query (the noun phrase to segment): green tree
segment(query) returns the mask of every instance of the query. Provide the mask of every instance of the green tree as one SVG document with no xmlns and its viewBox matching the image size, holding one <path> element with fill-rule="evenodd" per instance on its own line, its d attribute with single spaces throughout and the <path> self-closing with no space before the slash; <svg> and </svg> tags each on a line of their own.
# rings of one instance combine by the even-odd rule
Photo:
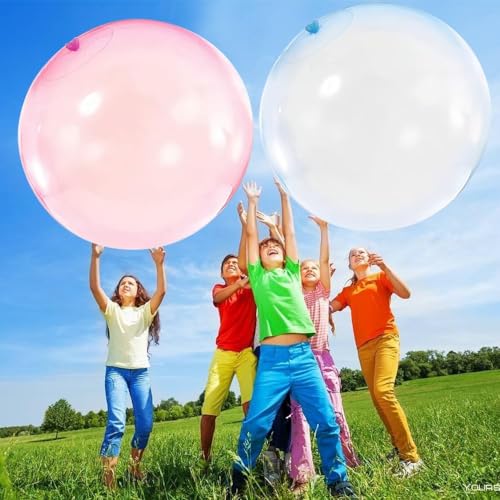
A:
<svg viewBox="0 0 500 500">
<path fill-rule="evenodd" d="M 174 405 L 168 410 L 167 411 L 167 420 L 176 420 L 184 417 L 184 413 L 183 408 L 181 405 Z"/>
<path fill-rule="evenodd" d="M 55 440 L 58 438 L 58 432 L 71 429 L 76 417 L 76 413 L 68 402 L 64 399 L 60 399 L 46 410 L 42 427 L 44 431 L 52 432 L 56 432 Z"/>
<path fill-rule="evenodd" d="M 93 411 L 89 411 L 84 417 L 85 424 L 85 428 L 90 428 L 99 427 L 100 423 L 98 415 Z"/>
<path fill-rule="evenodd" d="M 225 410 L 230 409 L 236 406 L 236 396 L 234 392 L 233 391 L 229 391 L 228 395 L 222 407 L 222 410 Z"/>
<path fill-rule="evenodd" d="M 99 410 L 97 413 L 97 414 L 99 421 L 99 427 L 103 427 L 106 425 L 107 421 L 107 412 L 103 410 Z"/>
<path fill-rule="evenodd" d="M 154 411 L 154 420 L 157 422 L 161 422 L 167 420 L 167 411 L 160 408 L 156 408 Z"/>
<path fill-rule="evenodd" d="M 196 405 L 200 407 L 200 409 L 203 405 L 205 397 L 205 391 L 203 391 L 200 395 L 197 401 L 196 400 Z"/>
<path fill-rule="evenodd" d="M 431 371 L 429 376 L 440 376 L 447 375 L 447 366 L 446 359 L 444 353 L 434 350 L 428 351 L 428 356 L 429 362 L 431 366 Z"/>
<path fill-rule="evenodd" d="M 340 375 L 342 383 L 342 392 L 346 392 L 353 391 L 357 388 L 357 379 L 355 371 L 349 368 L 342 368 L 340 371 Z"/>
<path fill-rule="evenodd" d="M 486 355 L 491 362 L 494 369 L 499 369 L 500 367 L 500 348 L 498 347 L 482 347 L 478 352 L 481 356 Z"/>
<path fill-rule="evenodd" d="M 465 367 L 463 355 L 459 353 L 453 351 L 449 351 L 446 356 L 446 362 L 448 374 L 457 374 L 465 372 Z"/>
<path fill-rule="evenodd" d="M 158 408 L 164 410 L 169 410 L 174 406 L 180 405 L 179 404 L 179 402 L 174 398 L 172 397 L 164 401 L 163 399 L 157 407 Z"/>
<path fill-rule="evenodd" d="M 83 416 L 80 412 L 75 412 L 74 420 L 71 427 L 72 430 L 77 430 L 85 428 L 85 420 Z"/>
<path fill-rule="evenodd" d="M 196 402 L 192 401 L 188 402 L 184 405 L 184 416 L 187 417 L 191 417 L 199 415 L 201 410 L 200 407 L 196 406 Z"/>
<path fill-rule="evenodd" d="M 410 359 L 403 359 L 399 365 L 399 371 L 401 371 L 403 380 L 413 380 L 419 378 L 420 374 L 420 368 L 414 360 Z"/>
</svg>

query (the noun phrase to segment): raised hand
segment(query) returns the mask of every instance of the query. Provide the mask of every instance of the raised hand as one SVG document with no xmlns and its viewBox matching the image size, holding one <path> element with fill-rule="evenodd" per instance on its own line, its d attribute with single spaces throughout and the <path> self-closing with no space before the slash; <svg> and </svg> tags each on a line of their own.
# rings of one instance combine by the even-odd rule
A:
<svg viewBox="0 0 500 500">
<path fill-rule="evenodd" d="M 313 221 L 321 228 L 329 227 L 328 226 L 328 222 L 325 221 L 314 215 L 309 215 L 309 218 Z"/>
<path fill-rule="evenodd" d="M 280 181 L 277 177 L 274 177 L 274 182 L 281 196 L 282 195 L 287 196 L 288 194 L 284 187 Z"/>
<path fill-rule="evenodd" d="M 330 277 L 332 277 L 336 270 L 336 269 L 333 263 L 330 263 L 329 265 L 330 273 Z"/>
<path fill-rule="evenodd" d="M 247 221 L 247 213 L 242 202 L 240 201 L 237 206 L 237 210 L 240 221 L 242 225 L 246 225 Z"/>
<path fill-rule="evenodd" d="M 255 181 L 250 181 L 243 185 L 244 190 L 247 195 L 248 200 L 258 200 L 262 191 L 262 188 L 257 185 Z"/>
<path fill-rule="evenodd" d="M 92 255 L 96 257 L 100 257 L 104 250 L 104 247 L 100 245 L 93 243 L 92 244 Z"/>
<path fill-rule="evenodd" d="M 160 264 L 161 266 L 164 262 L 165 254 L 165 249 L 162 247 L 157 247 L 149 250 L 153 260 L 156 264 Z"/>
<path fill-rule="evenodd" d="M 270 228 L 271 227 L 276 225 L 275 219 L 274 216 L 270 216 L 260 211 L 256 211 L 256 216 L 257 220 L 258 220 Z"/>
<path fill-rule="evenodd" d="M 375 265 L 379 267 L 379 268 L 383 270 L 387 267 L 383 259 L 380 255 L 373 253 L 369 253 L 368 256 L 368 261 L 369 265 Z"/>
</svg>

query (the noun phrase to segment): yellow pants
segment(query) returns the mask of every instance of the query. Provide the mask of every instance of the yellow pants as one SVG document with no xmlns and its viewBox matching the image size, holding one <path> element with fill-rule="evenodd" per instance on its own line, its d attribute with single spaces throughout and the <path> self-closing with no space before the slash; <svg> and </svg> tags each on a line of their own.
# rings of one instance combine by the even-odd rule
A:
<svg viewBox="0 0 500 500">
<path fill-rule="evenodd" d="M 405 414 L 396 397 L 394 387 L 398 369 L 400 352 L 399 336 L 392 334 L 380 336 L 362 345 L 358 350 L 358 354 L 362 372 L 368 387 L 372 400 L 379 415 L 391 437 L 393 446 L 398 450 L 400 459 L 415 462 L 419 460 L 417 449 L 412 437 Z"/>
<path fill-rule="evenodd" d="M 239 382 L 242 404 L 246 403 L 251 400 L 256 371 L 257 358 L 253 353 L 252 348 L 247 348 L 240 352 L 229 351 L 218 349 L 215 351 L 209 371 L 209 375 L 205 391 L 205 396 L 204 403 L 202 407 L 202 415 L 209 415 L 218 416 L 229 391 L 235 373 Z"/>
</svg>

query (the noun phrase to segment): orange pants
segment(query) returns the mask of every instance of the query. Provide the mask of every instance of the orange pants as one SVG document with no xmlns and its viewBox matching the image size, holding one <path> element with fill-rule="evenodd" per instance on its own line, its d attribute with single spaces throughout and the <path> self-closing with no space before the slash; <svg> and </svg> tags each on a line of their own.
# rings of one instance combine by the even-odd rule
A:
<svg viewBox="0 0 500 500">
<path fill-rule="evenodd" d="M 379 415 L 391 437 L 393 446 L 398 450 L 400 459 L 415 462 L 419 460 L 417 449 L 412 437 L 405 414 L 396 397 L 394 387 L 398 369 L 400 352 L 399 335 L 389 334 L 380 336 L 367 342 L 358 349 L 358 354 L 362 372 L 368 387 L 372 400 Z"/>
</svg>

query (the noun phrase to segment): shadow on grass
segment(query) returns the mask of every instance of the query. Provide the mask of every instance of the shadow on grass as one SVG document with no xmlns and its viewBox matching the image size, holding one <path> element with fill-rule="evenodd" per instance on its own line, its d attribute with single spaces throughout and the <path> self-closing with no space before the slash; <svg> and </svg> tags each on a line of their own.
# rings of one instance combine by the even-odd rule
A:
<svg viewBox="0 0 500 500">
<path fill-rule="evenodd" d="M 61 436 L 56 439 L 54 438 L 38 439 L 34 439 L 29 441 L 25 441 L 18 444 L 31 444 L 35 443 L 52 442 L 60 441 L 68 438 L 65 436 Z"/>
<path fill-rule="evenodd" d="M 243 419 L 239 419 L 237 420 L 225 422 L 220 423 L 222 424 L 216 424 L 219 425 L 224 425 L 235 424 L 242 423 L 243 421 Z"/>
</svg>

